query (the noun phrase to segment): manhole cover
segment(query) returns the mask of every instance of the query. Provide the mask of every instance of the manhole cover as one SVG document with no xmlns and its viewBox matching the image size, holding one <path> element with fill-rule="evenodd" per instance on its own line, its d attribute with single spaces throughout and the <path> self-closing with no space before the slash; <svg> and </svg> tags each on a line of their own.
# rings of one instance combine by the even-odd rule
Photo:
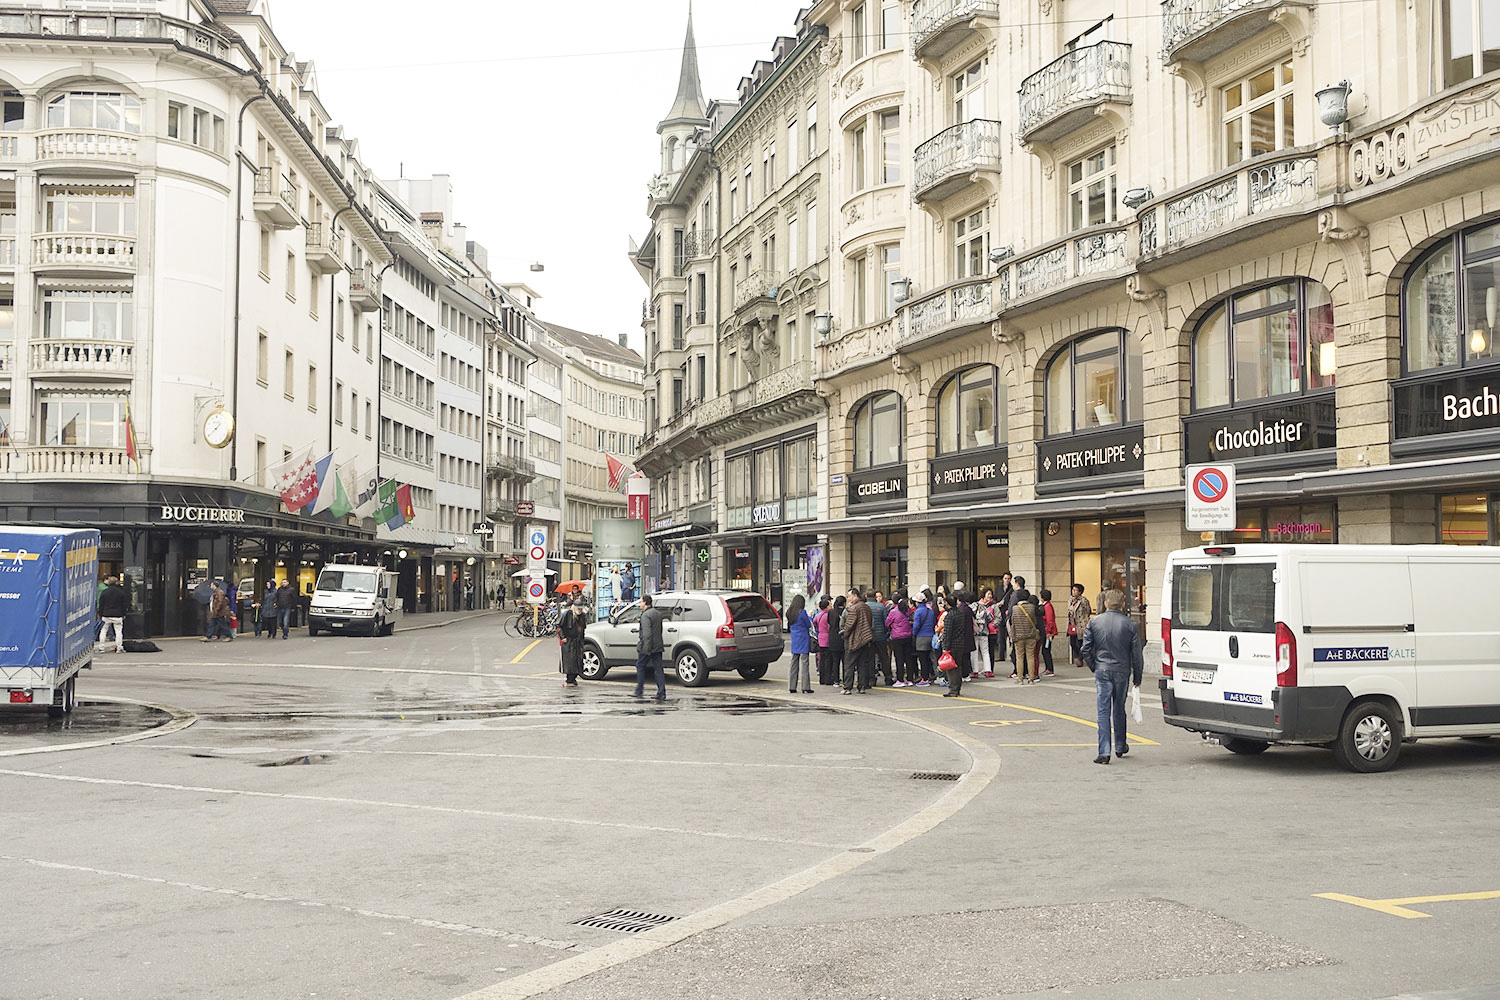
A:
<svg viewBox="0 0 1500 1000">
<path fill-rule="evenodd" d="M 911 775 L 912 779 L 917 780 L 950 781 L 957 781 L 962 776 L 956 773 L 942 772 L 916 772 Z"/>
<path fill-rule="evenodd" d="M 851 761 L 864 759 L 863 755 L 834 753 L 807 753 L 800 755 L 802 759 L 822 761 Z"/>
<path fill-rule="evenodd" d="M 672 916 L 655 914 L 620 908 L 616 908 L 572 922 L 576 925 L 587 926 L 632 933 L 644 932 L 679 918 Z"/>
</svg>

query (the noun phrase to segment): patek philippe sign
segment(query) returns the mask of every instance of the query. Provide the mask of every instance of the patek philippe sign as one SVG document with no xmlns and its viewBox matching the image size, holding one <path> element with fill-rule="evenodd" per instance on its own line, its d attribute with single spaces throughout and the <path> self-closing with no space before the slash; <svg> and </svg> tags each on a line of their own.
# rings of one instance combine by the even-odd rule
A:
<svg viewBox="0 0 1500 1000">
<path fill-rule="evenodd" d="M 162 504 L 160 510 L 158 520 L 168 522 L 209 523 L 226 523 L 241 524 L 245 523 L 245 513 L 244 509 L 203 506 L 169 505 Z"/>
<path fill-rule="evenodd" d="M 1003 446 L 934 458 L 930 461 L 928 478 L 929 494 L 935 502 L 954 502 L 961 499 L 966 492 L 1000 489 L 1008 486 L 1008 446 Z"/>
<path fill-rule="evenodd" d="M 1038 483 L 1047 483 L 1121 474 L 1143 473 L 1144 437 L 1141 424 L 1043 440 L 1037 446 Z"/>
<path fill-rule="evenodd" d="M 782 519 L 782 505 L 780 501 L 758 505 L 752 508 L 751 515 L 752 524 L 758 525 L 779 523 Z"/>
<path fill-rule="evenodd" d="M 1407 439 L 1459 432 L 1500 429 L 1500 372 L 1491 370 L 1484 373 L 1454 375 L 1438 379 L 1427 379 L 1394 386 L 1394 430 L 1396 439 Z"/>
<path fill-rule="evenodd" d="M 1285 455 L 1335 448 L 1336 442 L 1335 401 L 1331 395 L 1325 398 L 1302 400 L 1284 404 L 1246 408 L 1184 418 L 1186 464 L 1207 464 L 1262 456 Z"/>
<path fill-rule="evenodd" d="M 847 473 L 848 504 L 850 508 L 880 504 L 887 505 L 904 505 L 907 500 L 907 466 L 879 469 Z"/>
</svg>

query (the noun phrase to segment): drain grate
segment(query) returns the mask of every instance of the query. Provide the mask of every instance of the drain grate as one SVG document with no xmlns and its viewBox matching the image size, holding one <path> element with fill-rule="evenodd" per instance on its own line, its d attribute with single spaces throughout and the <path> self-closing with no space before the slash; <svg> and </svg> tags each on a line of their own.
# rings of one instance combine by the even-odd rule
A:
<svg viewBox="0 0 1500 1000">
<path fill-rule="evenodd" d="M 915 772 L 910 777 L 915 780 L 952 781 L 960 780 L 961 774 L 946 772 Z"/>
<path fill-rule="evenodd" d="M 631 933 L 639 933 L 661 926 L 678 918 L 674 916 L 655 914 L 620 908 L 616 908 L 572 922 L 576 925 L 594 927 Z"/>
</svg>

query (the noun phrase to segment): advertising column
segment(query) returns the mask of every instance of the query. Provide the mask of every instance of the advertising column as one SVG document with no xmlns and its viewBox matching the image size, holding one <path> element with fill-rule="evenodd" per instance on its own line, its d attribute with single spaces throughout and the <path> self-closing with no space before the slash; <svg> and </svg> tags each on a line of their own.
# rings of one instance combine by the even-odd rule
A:
<svg viewBox="0 0 1500 1000">
<path fill-rule="evenodd" d="M 627 518 L 639 520 L 643 523 L 643 530 L 650 530 L 650 505 L 649 482 L 646 477 L 639 475 L 631 477 L 627 482 L 626 492 L 627 498 Z"/>
<path fill-rule="evenodd" d="M 614 608 L 629 605 L 637 599 L 639 581 L 642 577 L 645 548 L 645 521 L 636 519 L 596 519 L 594 523 L 593 544 L 596 572 L 595 587 L 597 620 L 606 620 Z"/>
</svg>

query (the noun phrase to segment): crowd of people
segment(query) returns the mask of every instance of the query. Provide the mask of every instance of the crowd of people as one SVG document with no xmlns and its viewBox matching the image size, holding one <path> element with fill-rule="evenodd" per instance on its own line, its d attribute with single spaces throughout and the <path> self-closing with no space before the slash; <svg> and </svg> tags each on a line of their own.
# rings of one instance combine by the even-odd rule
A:
<svg viewBox="0 0 1500 1000">
<path fill-rule="evenodd" d="M 1066 633 L 1071 664 L 1085 666 L 1080 644 L 1094 609 L 1080 584 L 1073 584 L 1066 607 L 1055 607 L 1051 590 L 1029 591 L 1024 578 L 1006 573 L 998 592 L 989 586 L 974 594 L 959 583 L 951 590 L 922 587 L 913 595 L 903 590 L 890 596 L 856 587 L 841 596 L 822 595 L 812 610 L 802 595 L 795 596 L 785 612 L 793 662 L 788 689 L 793 693 L 812 693 L 811 672 L 815 664 L 819 686 L 840 686 L 845 694 L 862 693 L 882 680 L 889 687 L 949 687 L 948 695 L 956 697 L 965 681 L 976 681 L 1006 674 L 1016 683 L 1033 683 L 1056 674 L 1052 640 Z"/>
</svg>

